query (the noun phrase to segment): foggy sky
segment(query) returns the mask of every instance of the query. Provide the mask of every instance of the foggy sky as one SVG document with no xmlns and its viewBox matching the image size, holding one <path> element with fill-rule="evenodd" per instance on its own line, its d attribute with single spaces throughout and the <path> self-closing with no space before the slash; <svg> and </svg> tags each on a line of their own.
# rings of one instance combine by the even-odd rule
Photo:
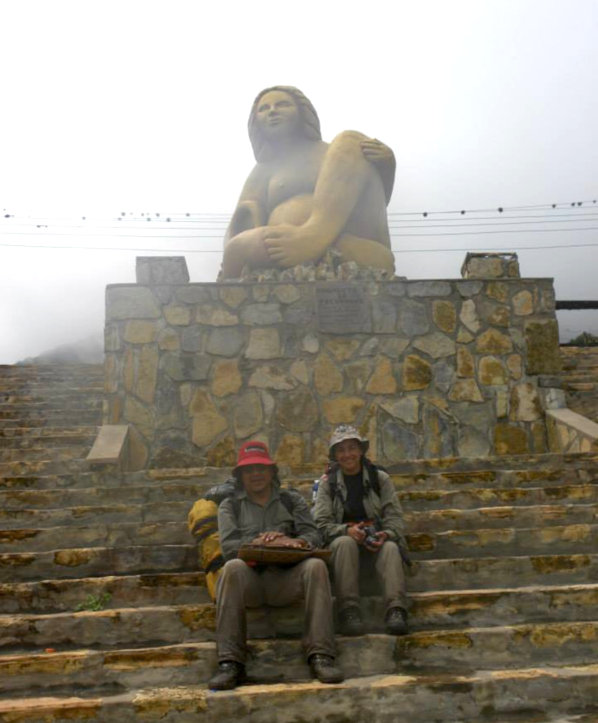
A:
<svg viewBox="0 0 598 723">
<path fill-rule="evenodd" d="M 397 273 L 412 278 L 458 277 L 465 252 L 451 249 L 509 248 L 562 245 L 569 248 L 518 251 L 522 276 L 554 277 L 558 298 L 598 298 L 596 259 L 598 239 L 597 225 L 598 170 L 596 70 L 598 66 L 598 4 L 593 0 L 549 0 L 327 3 L 227 2 L 216 6 L 182 0 L 174 2 L 23 0 L 3 5 L 0 51 L 3 74 L 2 154 L 0 181 L 0 218 L 0 363 L 11 363 L 66 342 L 102 332 L 104 316 L 104 290 L 107 283 L 134 282 L 135 257 L 148 252 L 89 250 L 85 247 L 215 251 L 186 254 L 192 281 L 214 281 L 220 261 L 222 227 L 235 205 L 240 189 L 254 162 L 246 131 L 247 114 L 258 90 L 274 84 L 296 85 L 306 93 L 318 111 L 325 141 L 348 128 L 383 139 L 397 155 L 397 177 L 389 210 L 397 255 Z M 521 233 L 448 235 L 465 229 L 458 213 L 424 219 L 421 212 L 487 209 L 488 226 L 469 229 L 499 231 L 497 209 L 557 203 L 563 215 L 571 202 L 585 202 L 569 211 L 580 215 L 557 223 L 510 226 Z M 584 327 L 598 333 L 597 311 Z M 417 229 L 397 228 L 411 220 Z"/>
</svg>

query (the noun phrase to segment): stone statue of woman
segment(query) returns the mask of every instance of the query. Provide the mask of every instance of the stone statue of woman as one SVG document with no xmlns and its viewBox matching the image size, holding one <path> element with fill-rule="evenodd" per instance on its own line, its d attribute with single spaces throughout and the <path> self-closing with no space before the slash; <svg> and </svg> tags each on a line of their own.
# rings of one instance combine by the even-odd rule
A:
<svg viewBox="0 0 598 723">
<path fill-rule="evenodd" d="M 330 246 L 336 249 L 342 261 L 353 261 L 364 267 L 372 267 L 394 272 L 394 257 L 391 250 L 386 210 L 394 182 L 395 160 L 392 151 L 381 142 L 354 131 L 343 131 L 329 144 L 322 141 L 318 116 L 313 106 L 301 91 L 291 86 L 276 86 L 263 90 L 253 103 L 249 120 L 249 134 L 257 163 L 245 183 L 225 237 L 220 279 L 239 278 L 244 268 L 284 268 L 319 260 Z"/>
</svg>

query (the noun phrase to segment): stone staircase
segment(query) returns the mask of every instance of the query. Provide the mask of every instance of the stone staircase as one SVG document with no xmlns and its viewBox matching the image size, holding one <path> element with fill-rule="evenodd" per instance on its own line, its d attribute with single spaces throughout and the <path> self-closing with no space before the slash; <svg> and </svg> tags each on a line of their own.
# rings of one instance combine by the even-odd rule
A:
<svg viewBox="0 0 598 723">
<path fill-rule="evenodd" d="M 338 638 L 339 661 L 348 679 L 339 686 L 324 686 L 312 680 L 300 652 L 301 608 L 258 610 L 250 614 L 251 684 L 227 693 L 210 693 L 205 685 L 215 666 L 214 613 L 185 523 L 190 505 L 206 488 L 227 476 L 228 469 L 150 470 L 125 474 L 89 470 L 83 462 L 98 423 L 102 371 L 96 367 L 48 368 L 0 367 L 0 618 L 0 723 L 32 723 L 70 721 L 252 721 L 270 723 L 410 720 L 415 722 L 542 721 L 587 723 L 598 720 L 598 455 L 545 455 L 472 460 L 434 460 L 405 463 L 390 471 L 405 508 L 413 566 L 408 576 L 412 633 L 397 639 L 382 633 L 380 599 L 364 600 L 369 633 L 359 638 Z M 285 476 L 308 497 L 316 469 L 302 469 Z"/>
<path fill-rule="evenodd" d="M 581 347 L 561 346 L 561 355 L 563 368 L 562 375 L 564 388 L 567 400 L 567 406 L 574 411 L 593 420 L 598 423 L 598 347 Z"/>
</svg>

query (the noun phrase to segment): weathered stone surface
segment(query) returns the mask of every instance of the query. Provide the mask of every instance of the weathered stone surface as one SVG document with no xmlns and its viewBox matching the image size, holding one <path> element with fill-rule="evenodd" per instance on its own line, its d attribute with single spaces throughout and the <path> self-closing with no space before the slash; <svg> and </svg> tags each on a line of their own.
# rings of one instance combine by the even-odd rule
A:
<svg viewBox="0 0 598 723">
<path fill-rule="evenodd" d="M 320 344 L 319 340 L 315 334 L 309 333 L 303 337 L 302 342 L 302 349 L 307 352 L 313 354 L 319 352 Z"/>
<path fill-rule="evenodd" d="M 490 452 L 490 443 L 484 434 L 474 427 L 461 427 L 459 431 L 458 452 L 459 456 L 468 457 L 486 457 Z"/>
<path fill-rule="evenodd" d="M 333 393 L 342 391 L 343 385 L 343 375 L 332 361 L 330 357 L 326 354 L 320 354 L 316 360 L 314 366 L 314 385 L 319 395 L 323 396 L 327 396 Z"/>
<path fill-rule="evenodd" d="M 376 360 L 373 373 L 368 382 L 366 387 L 366 391 L 371 394 L 394 394 L 397 389 L 397 383 L 395 378 L 390 360 L 386 357 L 381 357 Z"/>
<path fill-rule="evenodd" d="M 270 325 L 282 322 L 282 315 L 279 303 L 263 303 L 261 304 L 250 304 L 245 306 L 241 311 L 240 316 L 243 323 L 250 325 Z"/>
<path fill-rule="evenodd" d="M 248 292 L 244 287 L 238 286 L 222 286 L 219 290 L 219 297 L 228 307 L 235 309 L 239 307 L 248 297 Z"/>
<path fill-rule="evenodd" d="M 489 309 L 486 318 L 489 324 L 496 326 L 508 328 L 510 325 L 510 312 L 508 308 L 509 307 L 496 305 L 493 308 Z"/>
<path fill-rule="evenodd" d="M 509 394 L 507 389 L 497 389 L 495 398 L 496 404 L 496 412 L 497 418 L 503 418 L 509 416 Z"/>
<path fill-rule="evenodd" d="M 468 299 L 463 302 L 459 318 L 462 323 L 470 331 L 475 334 L 479 331 L 481 325 L 476 310 L 475 303 L 472 299 Z"/>
<path fill-rule="evenodd" d="M 291 364 L 290 371 L 291 375 L 301 383 L 307 385 L 309 382 L 309 372 L 307 364 L 304 360 L 297 360 Z"/>
<path fill-rule="evenodd" d="M 339 361 L 346 361 L 352 357 L 359 347 L 359 341 L 355 339 L 330 339 L 325 342 L 326 349 Z"/>
<path fill-rule="evenodd" d="M 232 327 L 228 328 L 215 328 L 209 332 L 206 348 L 207 353 L 219 356 L 234 357 L 240 352 L 243 345 L 244 338 L 242 332 L 237 328 Z"/>
<path fill-rule="evenodd" d="M 274 287 L 273 293 L 280 302 L 286 304 L 291 304 L 297 301 L 301 298 L 301 292 L 296 286 L 289 284 L 285 284 Z"/>
<path fill-rule="evenodd" d="M 233 440 L 231 436 L 225 436 L 222 440 L 206 451 L 206 459 L 207 463 L 210 467 L 231 468 L 236 464 L 236 452 Z"/>
<path fill-rule="evenodd" d="M 262 389 L 289 390 L 295 388 L 297 385 L 293 378 L 275 366 L 271 365 L 265 365 L 257 368 L 250 377 L 248 383 L 250 387 L 254 387 Z"/>
<path fill-rule="evenodd" d="M 128 459 L 129 467 L 132 471 L 144 469 L 146 467 L 149 457 L 149 449 L 144 439 L 134 426 L 129 428 L 128 439 Z"/>
<path fill-rule="evenodd" d="M 242 439 L 249 437 L 259 431 L 263 425 L 263 412 L 260 397 L 255 391 L 250 391 L 238 397 L 235 401 L 233 412 L 233 425 L 236 437 Z"/>
<path fill-rule="evenodd" d="M 191 284 L 184 286 L 180 286 L 174 289 L 174 296 L 179 303 L 186 304 L 195 304 L 208 302 L 210 298 L 209 290 L 205 286 L 198 284 Z"/>
<path fill-rule="evenodd" d="M 158 325 L 156 321 L 132 320 L 126 323 L 123 335 L 123 340 L 129 343 L 136 344 L 145 344 L 155 342 L 158 331 Z"/>
<path fill-rule="evenodd" d="M 488 255 L 484 256 L 471 256 L 468 254 L 462 268 L 462 275 L 466 278 L 473 278 L 477 279 L 494 278 L 511 275 L 508 271 L 509 266 L 507 261 L 500 257 Z"/>
<path fill-rule="evenodd" d="M 331 424 L 350 423 L 354 423 L 358 412 L 363 408 L 365 402 L 362 398 L 356 397 L 338 397 L 340 398 L 324 400 L 323 405 L 324 414 L 327 420 Z"/>
<path fill-rule="evenodd" d="M 136 280 L 138 284 L 151 285 L 170 285 L 185 284 L 189 282 L 189 274 L 184 256 L 177 256 L 167 257 L 163 256 L 161 257 L 137 257 L 136 262 Z"/>
<path fill-rule="evenodd" d="M 267 285 L 258 285 L 260 284 L 252 286 L 252 296 L 254 300 L 261 303 L 265 302 L 269 299 L 270 295 L 270 287 Z"/>
<path fill-rule="evenodd" d="M 405 296 L 406 292 L 406 284 L 401 281 L 394 281 L 386 284 L 386 291 L 390 296 L 397 297 L 401 297 Z"/>
<path fill-rule="evenodd" d="M 152 411 L 139 401 L 129 395 L 126 396 L 124 410 L 124 421 L 134 424 L 144 437 L 148 440 L 153 437 L 154 421 L 154 417 Z"/>
<path fill-rule="evenodd" d="M 455 307 L 452 302 L 441 300 L 437 300 L 433 302 L 433 319 L 436 326 L 442 331 L 449 334 L 455 330 L 457 317 Z"/>
<path fill-rule="evenodd" d="M 452 364 L 445 360 L 437 362 L 433 365 L 433 377 L 436 388 L 443 393 L 447 393 L 455 380 L 456 374 L 455 368 Z"/>
<path fill-rule="evenodd" d="M 175 351 L 180 349 L 180 340 L 177 330 L 169 328 L 161 330 L 157 338 L 159 349 L 165 351 Z"/>
<path fill-rule="evenodd" d="M 473 356 L 468 348 L 464 346 L 457 346 L 457 376 L 462 377 L 473 377 L 475 373 L 475 369 Z"/>
<path fill-rule="evenodd" d="M 191 308 L 187 306 L 175 305 L 170 305 L 165 307 L 164 308 L 163 312 L 166 320 L 169 324 L 176 326 L 189 326 L 191 319 Z"/>
<path fill-rule="evenodd" d="M 482 290 L 483 286 L 483 282 L 475 280 L 464 280 L 456 284 L 457 289 L 461 297 L 466 298 L 474 296 L 478 294 Z"/>
<path fill-rule="evenodd" d="M 248 346 L 245 352 L 245 357 L 252 359 L 272 359 L 280 357 L 281 351 L 280 339 L 278 330 L 274 328 L 262 329 L 251 329 Z"/>
<path fill-rule="evenodd" d="M 513 348 L 513 344 L 511 338 L 507 335 L 495 329 L 489 329 L 477 337 L 476 342 L 476 351 L 480 353 L 497 354 L 504 354 L 512 352 Z"/>
<path fill-rule="evenodd" d="M 426 458 L 439 458 L 453 456 L 454 454 L 451 426 L 447 417 L 436 408 L 428 406 L 425 410 L 424 417 L 424 428 L 425 432 L 424 436 L 423 455 Z"/>
<path fill-rule="evenodd" d="M 420 446 L 420 441 L 417 434 L 403 427 L 398 423 L 389 419 L 382 425 L 381 440 L 382 448 L 385 459 L 394 462 L 406 459 L 414 459 L 421 456 L 419 452 Z"/>
<path fill-rule="evenodd" d="M 533 312 L 533 297 L 529 290 L 522 290 L 514 295 L 512 301 L 514 314 L 519 316 L 528 315 Z"/>
<path fill-rule="evenodd" d="M 479 389 L 474 379 L 462 379 L 456 381 L 450 391 L 448 398 L 452 401 L 461 401 L 482 402 L 483 398 Z"/>
<path fill-rule="evenodd" d="M 489 297 L 494 299 L 502 303 L 507 303 L 509 296 L 509 287 L 507 283 L 498 281 L 487 282 L 486 293 Z"/>
<path fill-rule="evenodd" d="M 292 432 L 306 432 L 311 430 L 317 423 L 319 416 L 319 412 L 317 403 L 312 393 L 306 389 L 297 389 L 286 394 L 278 399 L 276 411 L 276 418 L 279 425 Z"/>
<path fill-rule="evenodd" d="M 409 391 L 427 388 L 432 380 L 432 372 L 431 365 L 424 359 L 416 355 L 408 355 L 404 361 L 402 372 L 402 386 L 404 390 Z"/>
<path fill-rule="evenodd" d="M 385 355 L 392 359 L 398 359 L 409 345 L 410 340 L 394 336 L 392 337 L 385 337 L 380 340 L 379 349 Z"/>
<path fill-rule="evenodd" d="M 457 336 L 457 342 L 460 344 L 467 344 L 471 342 L 476 337 L 472 334 L 464 327 L 462 325 L 459 329 Z"/>
<path fill-rule="evenodd" d="M 159 357 L 157 346 L 148 344 L 141 347 L 139 354 L 138 367 L 134 389 L 134 393 L 143 401 L 149 404 L 153 403 L 155 394 Z"/>
<path fill-rule="evenodd" d="M 535 421 L 532 425 L 532 437 L 534 453 L 541 454 L 548 451 L 548 444 L 547 439 L 546 426 L 543 421 Z M 589 450 L 579 450 L 582 451 L 590 451 Z"/>
<path fill-rule="evenodd" d="M 213 402 L 205 391 L 197 389 L 189 406 L 189 413 L 192 418 L 192 440 L 195 445 L 203 447 L 209 444 L 222 432 L 227 429 L 228 425 L 226 419 L 218 410 Z"/>
<path fill-rule="evenodd" d="M 518 354 L 512 354 L 507 357 L 506 363 L 510 374 L 513 379 L 517 380 L 521 378 L 523 372 L 522 365 L 522 357 Z"/>
<path fill-rule="evenodd" d="M 529 446 L 526 431 L 521 427 L 499 422 L 495 427 L 494 438 L 495 453 L 499 455 L 510 454 L 525 454 L 529 452 Z"/>
<path fill-rule="evenodd" d="M 239 323 L 239 319 L 237 315 L 225 309 L 205 304 L 196 306 L 195 321 L 200 324 L 222 327 L 233 326 Z"/>
<path fill-rule="evenodd" d="M 381 408 L 385 410 L 392 417 L 400 420 L 409 424 L 417 424 L 419 420 L 419 410 L 420 404 L 417 396 L 411 395 L 381 403 Z"/>
<path fill-rule="evenodd" d="M 413 343 L 414 347 L 435 359 L 453 355 L 456 351 L 455 341 L 440 332 L 433 332 L 425 336 L 416 339 Z"/>
<path fill-rule="evenodd" d="M 182 329 L 181 336 L 181 349 L 185 352 L 197 352 L 201 350 L 203 346 L 205 335 L 204 328 L 198 325 L 194 325 Z"/>
<path fill-rule="evenodd" d="M 212 372 L 211 389 L 212 394 L 218 397 L 222 397 L 237 393 L 240 389 L 242 385 L 242 380 L 237 359 L 231 359 L 229 360 L 219 360 L 214 363 Z"/>
<path fill-rule="evenodd" d="M 500 359 L 492 356 L 485 356 L 480 359 L 479 364 L 478 379 L 481 384 L 489 386 L 500 386 L 508 383 L 508 373 Z"/>
<path fill-rule="evenodd" d="M 400 303 L 399 312 L 399 330 L 406 336 L 410 338 L 419 335 L 424 334 L 429 330 L 430 326 L 427 313 L 426 305 L 420 302 L 417 302 L 410 299 L 407 299 Z"/>
<path fill-rule="evenodd" d="M 396 325 L 396 306 L 390 299 L 378 299 L 372 301 L 372 312 L 373 332 L 381 334 L 391 334 L 395 333 Z"/>
<path fill-rule="evenodd" d="M 303 439 L 297 435 L 285 434 L 282 438 L 276 450 L 275 459 L 279 465 L 288 465 L 292 467 L 296 467 L 304 463 L 305 459 L 305 445 Z"/>
<path fill-rule="evenodd" d="M 161 315 L 161 309 L 150 289 L 142 286 L 108 286 L 106 290 L 106 320 L 145 319 L 158 319 Z"/>
<path fill-rule="evenodd" d="M 510 411 L 510 416 L 513 421 L 533 421 L 539 419 L 542 415 L 542 410 L 538 394 L 537 389 L 532 383 L 524 383 L 516 386 L 511 390 Z"/>
<path fill-rule="evenodd" d="M 135 351 L 130 347 L 125 349 L 122 360 L 123 362 L 122 378 L 125 391 L 132 392 L 134 387 L 136 368 L 136 358 Z"/>
<path fill-rule="evenodd" d="M 556 320 L 552 319 L 545 320 L 528 320 L 525 324 L 525 337 L 527 348 L 527 374 L 549 374 L 561 372 L 561 362 L 558 337 L 558 326 Z"/>
<path fill-rule="evenodd" d="M 119 324 L 110 324 L 106 323 L 104 331 L 104 351 L 106 352 L 119 351 L 122 346 L 119 331 Z"/>
<path fill-rule="evenodd" d="M 429 281 L 418 281 L 409 283 L 407 288 L 409 297 L 449 296 L 451 292 L 451 285 L 449 281 L 431 280 Z"/>
<path fill-rule="evenodd" d="M 363 392 L 369 378 L 370 378 L 372 367 L 372 362 L 368 358 L 351 362 L 345 366 L 345 373 L 348 383 L 347 392 L 351 394 L 356 394 Z"/>
<path fill-rule="evenodd" d="M 161 356 L 160 363 L 160 369 L 174 381 L 202 381 L 207 380 L 211 362 L 210 358 L 204 355 L 196 354 L 184 354 L 168 353 Z"/>
</svg>

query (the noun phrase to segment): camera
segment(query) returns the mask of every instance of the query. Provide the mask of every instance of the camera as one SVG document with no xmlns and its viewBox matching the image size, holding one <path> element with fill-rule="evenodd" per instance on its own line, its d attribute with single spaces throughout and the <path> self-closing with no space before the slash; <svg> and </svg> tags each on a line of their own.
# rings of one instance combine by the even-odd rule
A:
<svg viewBox="0 0 598 723">
<path fill-rule="evenodd" d="M 364 546 L 370 546 L 375 545 L 378 541 L 376 528 L 372 525 L 364 525 L 362 528 L 366 535 L 364 542 Z"/>
</svg>

